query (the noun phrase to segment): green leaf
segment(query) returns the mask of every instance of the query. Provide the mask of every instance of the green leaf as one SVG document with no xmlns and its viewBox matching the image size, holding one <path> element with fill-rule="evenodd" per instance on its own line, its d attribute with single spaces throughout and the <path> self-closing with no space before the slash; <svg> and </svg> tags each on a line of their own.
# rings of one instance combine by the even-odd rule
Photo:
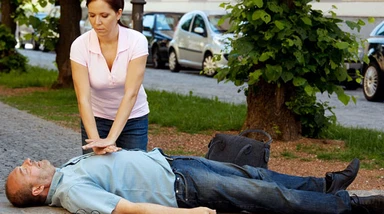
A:
<svg viewBox="0 0 384 214">
<path fill-rule="evenodd" d="M 263 6 L 263 0 L 253 0 L 253 1 L 256 5 L 258 8 L 262 8 Z"/>
<path fill-rule="evenodd" d="M 269 23 L 271 20 L 271 16 L 263 10 L 256 10 L 252 15 L 252 20 L 257 20 L 261 19 L 262 20 L 266 23 Z"/>
<path fill-rule="evenodd" d="M 276 27 L 280 30 L 283 30 L 285 26 L 284 23 L 278 20 L 277 19 L 274 23 Z"/>
<path fill-rule="evenodd" d="M 261 69 L 258 69 L 254 71 L 249 74 L 249 78 L 248 83 L 250 85 L 252 85 L 258 82 L 260 77 L 262 74 L 262 73 Z"/>
<path fill-rule="evenodd" d="M 285 83 L 286 82 L 287 82 L 293 79 L 294 75 L 293 73 L 289 72 L 283 72 L 281 76 L 281 77 Z"/>
<path fill-rule="evenodd" d="M 304 90 L 308 95 L 312 95 L 314 92 L 314 91 L 313 87 L 307 84 L 304 89 Z"/>
<path fill-rule="evenodd" d="M 339 49 L 348 49 L 349 45 L 349 43 L 345 42 L 338 42 L 337 44 L 336 42 L 336 47 Z"/>
<path fill-rule="evenodd" d="M 259 59 L 260 62 L 264 62 L 270 58 L 273 57 L 273 52 L 263 52 Z"/>
<path fill-rule="evenodd" d="M 373 17 L 369 17 L 368 20 L 369 23 L 374 23 L 375 22 L 375 18 Z"/>
<path fill-rule="evenodd" d="M 271 65 L 267 64 L 265 70 L 265 74 L 267 78 L 268 83 L 269 82 L 273 81 L 277 81 L 280 77 L 282 73 L 282 67 L 278 65 Z"/>
<path fill-rule="evenodd" d="M 299 77 L 295 77 L 294 76 L 293 81 L 294 86 L 301 86 L 305 84 L 306 82 L 307 84 L 307 80 L 305 78 Z"/>
<path fill-rule="evenodd" d="M 302 53 L 303 52 L 297 51 L 296 51 L 293 53 L 296 58 L 300 64 L 303 64 L 304 62 L 304 57 Z"/>
<path fill-rule="evenodd" d="M 307 25 L 312 26 L 312 22 L 310 18 L 308 17 L 302 17 L 301 20 Z"/>
<path fill-rule="evenodd" d="M 336 86 L 335 88 L 335 92 L 337 95 L 339 100 L 345 105 L 347 105 L 349 103 L 350 99 L 351 98 L 347 95 L 346 95 L 344 91 L 341 87 L 342 86 Z"/>
</svg>

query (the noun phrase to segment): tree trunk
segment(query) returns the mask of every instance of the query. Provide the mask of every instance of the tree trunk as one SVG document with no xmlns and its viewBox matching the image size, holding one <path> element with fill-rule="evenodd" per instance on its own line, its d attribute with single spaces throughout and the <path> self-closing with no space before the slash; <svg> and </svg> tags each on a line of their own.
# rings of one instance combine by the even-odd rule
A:
<svg viewBox="0 0 384 214">
<path fill-rule="evenodd" d="M 79 24 L 81 17 L 81 9 L 79 0 L 60 0 L 60 10 L 59 31 L 60 35 L 56 49 L 56 61 L 59 71 L 59 75 L 57 81 L 53 86 L 53 88 L 66 88 L 73 87 L 72 74 L 69 56 L 70 51 L 70 47 L 72 43 L 80 34 L 80 29 Z"/>
<path fill-rule="evenodd" d="M 16 11 L 17 5 L 16 6 L 13 2 L 12 4 L 12 0 L 1 0 L 1 23 L 10 28 L 12 34 L 14 35 L 15 33 L 16 28 L 16 24 L 14 20 L 11 15 Z"/>
<path fill-rule="evenodd" d="M 262 129 L 270 134 L 273 139 L 286 141 L 297 140 L 301 135 L 301 124 L 297 117 L 289 110 L 285 104 L 294 94 L 294 88 L 289 86 L 283 85 L 279 87 L 275 84 L 271 84 L 264 81 L 260 80 L 257 86 L 250 86 L 248 90 L 247 99 L 247 115 L 246 120 L 243 126 L 243 130 L 248 129 Z"/>
</svg>

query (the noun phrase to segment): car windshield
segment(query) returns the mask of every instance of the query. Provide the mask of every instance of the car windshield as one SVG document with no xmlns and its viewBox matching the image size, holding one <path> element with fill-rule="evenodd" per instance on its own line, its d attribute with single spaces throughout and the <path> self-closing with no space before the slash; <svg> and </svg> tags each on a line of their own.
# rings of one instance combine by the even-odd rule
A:
<svg viewBox="0 0 384 214">
<path fill-rule="evenodd" d="M 177 25 L 179 20 L 181 16 L 180 15 L 172 14 L 159 14 L 156 19 L 156 26 L 157 30 L 166 31 L 173 31 Z"/>
<path fill-rule="evenodd" d="M 208 18 L 210 25 L 211 28 L 214 32 L 219 33 L 223 33 L 229 30 L 230 25 L 229 22 L 229 18 L 225 19 L 225 21 L 220 25 L 218 25 L 219 20 L 224 16 L 222 15 L 209 15 Z"/>
</svg>

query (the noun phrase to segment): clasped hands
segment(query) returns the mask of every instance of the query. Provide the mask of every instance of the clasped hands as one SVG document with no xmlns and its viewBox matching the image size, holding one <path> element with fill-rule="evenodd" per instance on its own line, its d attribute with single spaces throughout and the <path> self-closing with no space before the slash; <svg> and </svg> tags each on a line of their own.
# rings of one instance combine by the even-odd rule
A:
<svg viewBox="0 0 384 214">
<path fill-rule="evenodd" d="M 107 138 L 103 139 L 87 139 L 85 140 L 87 144 L 87 145 L 82 146 L 82 149 L 85 150 L 89 149 L 93 149 L 94 153 L 100 155 L 111 153 L 121 150 L 121 148 L 116 146 L 116 145 L 115 141 L 112 141 Z"/>
</svg>

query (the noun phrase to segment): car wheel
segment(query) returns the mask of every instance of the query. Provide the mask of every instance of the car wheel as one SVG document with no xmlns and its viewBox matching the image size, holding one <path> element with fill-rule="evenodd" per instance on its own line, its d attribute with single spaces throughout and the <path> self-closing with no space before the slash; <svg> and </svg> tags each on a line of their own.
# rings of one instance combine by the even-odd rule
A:
<svg viewBox="0 0 384 214">
<path fill-rule="evenodd" d="M 166 63 L 161 60 L 160 52 L 158 48 L 158 47 L 154 46 L 156 47 L 153 47 L 152 55 L 152 59 L 153 67 L 157 69 L 164 68 L 165 64 Z"/>
<path fill-rule="evenodd" d="M 178 62 L 176 54 L 174 50 L 171 50 L 169 54 L 169 68 L 171 71 L 172 72 L 178 72 L 180 71 L 180 67 L 181 67 Z"/>
<path fill-rule="evenodd" d="M 204 58 L 203 65 L 203 71 L 205 75 L 209 77 L 213 77 L 216 73 L 216 64 L 213 60 L 213 58 L 211 54 L 206 54 Z"/>
<path fill-rule="evenodd" d="M 384 82 L 383 78 L 383 74 L 377 63 L 371 62 L 367 68 L 364 73 L 363 90 L 365 98 L 369 101 L 380 101 L 384 99 L 384 95 L 383 86 Z"/>
</svg>

